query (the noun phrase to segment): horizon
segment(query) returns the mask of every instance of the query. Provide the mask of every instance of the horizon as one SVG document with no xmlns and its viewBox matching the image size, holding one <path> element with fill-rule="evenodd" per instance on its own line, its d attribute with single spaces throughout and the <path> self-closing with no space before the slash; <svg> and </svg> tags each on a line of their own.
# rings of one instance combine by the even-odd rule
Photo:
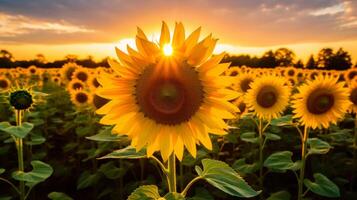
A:
<svg viewBox="0 0 357 200">
<path fill-rule="evenodd" d="M 158 37 L 162 21 L 166 21 L 172 31 L 175 22 L 183 22 L 187 34 L 197 28 L 202 26 L 202 33 L 201 38 L 211 33 L 214 37 L 219 39 L 214 53 L 226 52 L 232 55 L 247 54 L 253 56 L 261 56 L 264 52 L 282 47 L 288 48 L 295 52 L 297 60 L 302 59 L 304 63 L 312 53 L 315 57 L 319 50 L 326 47 L 332 48 L 336 51 L 340 47 L 349 52 L 352 57 L 353 64 L 357 61 L 357 11 L 357 3 L 350 0 L 278 1 L 257 0 L 251 1 L 233 1 L 227 0 L 219 2 L 207 0 L 194 0 L 188 6 L 187 1 L 120 1 L 114 0 L 104 1 L 89 0 L 77 2 L 68 1 L 52 2 L 41 0 L 27 1 L 17 0 L 13 1 L 3 0 L 0 4 L 0 42 L 1 48 L 9 51 L 17 60 L 31 60 L 38 54 L 43 54 L 48 61 L 58 60 L 69 54 L 74 54 L 81 58 L 91 55 L 96 60 L 100 60 L 108 56 L 116 57 L 114 47 L 118 47 L 125 51 L 126 43 L 135 48 L 133 40 L 130 36 L 135 34 L 136 27 L 140 27 L 153 40 Z"/>
</svg>

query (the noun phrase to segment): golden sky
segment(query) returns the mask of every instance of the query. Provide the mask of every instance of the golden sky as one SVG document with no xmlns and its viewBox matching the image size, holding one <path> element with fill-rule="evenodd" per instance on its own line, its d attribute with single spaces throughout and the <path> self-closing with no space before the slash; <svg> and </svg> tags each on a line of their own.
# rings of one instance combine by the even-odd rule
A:
<svg viewBox="0 0 357 200">
<path fill-rule="evenodd" d="M 82 58 L 91 55 L 98 60 L 108 56 L 115 56 L 114 46 L 125 49 L 126 44 L 133 45 L 133 39 L 138 25 L 153 40 L 157 40 L 162 20 L 166 21 L 172 30 L 175 22 L 180 20 L 185 26 L 187 34 L 201 25 L 203 37 L 211 32 L 219 40 L 215 53 L 225 51 L 232 54 L 248 54 L 260 56 L 267 50 L 282 47 L 287 47 L 293 50 L 299 58 L 306 60 L 310 54 L 317 54 L 321 48 L 330 47 L 336 50 L 342 47 L 352 55 L 354 61 L 357 61 L 357 2 L 352 0 L 253 0 L 249 1 L 237 0 L 224 0 L 220 1 L 206 0 L 178 0 L 174 1 L 154 0 L 141 1 L 137 0 L 87 0 L 77 1 L 67 0 L 57 1 L 35 0 L 30 1 L 18 0 L 1 0 L 0 5 L 0 49 L 7 49 L 14 55 L 15 59 L 33 59 L 37 53 L 43 53 L 48 60 L 60 59 L 69 54 L 75 54 Z"/>
</svg>

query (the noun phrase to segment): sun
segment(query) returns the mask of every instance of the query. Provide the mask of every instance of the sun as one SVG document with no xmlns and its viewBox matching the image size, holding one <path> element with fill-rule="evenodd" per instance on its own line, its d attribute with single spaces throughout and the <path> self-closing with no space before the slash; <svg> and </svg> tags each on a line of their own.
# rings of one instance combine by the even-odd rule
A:
<svg viewBox="0 0 357 200">
<path fill-rule="evenodd" d="M 164 44 L 163 51 L 163 52 L 165 56 L 171 56 L 173 53 L 173 49 L 171 45 L 170 44 L 166 44 L 165 46 Z"/>
</svg>

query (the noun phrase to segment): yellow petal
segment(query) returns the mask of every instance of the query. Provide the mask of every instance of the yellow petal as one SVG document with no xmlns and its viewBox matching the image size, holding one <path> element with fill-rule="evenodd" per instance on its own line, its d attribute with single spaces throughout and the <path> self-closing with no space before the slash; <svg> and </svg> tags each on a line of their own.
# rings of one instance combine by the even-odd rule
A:
<svg viewBox="0 0 357 200">
<path fill-rule="evenodd" d="M 179 48 L 183 45 L 185 38 L 185 32 L 183 24 L 180 22 L 181 23 L 176 23 L 175 25 L 175 29 L 173 37 L 172 46 L 174 49 L 178 49 Z"/>
<path fill-rule="evenodd" d="M 169 29 L 166 23 L 163 20 L 162 25 L 160 39 L 160 46 L 162 49 L 164 45 L 170 43 L 170 34 Z"/>
</svg>

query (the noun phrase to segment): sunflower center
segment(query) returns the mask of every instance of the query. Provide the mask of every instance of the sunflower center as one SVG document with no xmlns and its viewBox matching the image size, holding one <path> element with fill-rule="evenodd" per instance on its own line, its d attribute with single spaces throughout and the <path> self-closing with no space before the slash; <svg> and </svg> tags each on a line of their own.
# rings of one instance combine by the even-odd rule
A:
<svg viewBox="0 0 357 200">
<path fill-rule="evenodd" d="M 231 76 L 237 76 L 238 74 L 238 72 L 237 71 L 233 71 L 230 75 Z"/>
<path fill-rule="evenodd" d="M 355 105 L 357 105 L 357 88 L 354 88 L 351 93 L 350 96 L 350 101 Z"/>
<path fill-rule="evenodd" d="M 82 81 L 85 82 L 86 82 L 87 78 L 88 80 L 88 75 L 84 72 L 80 72 L 77 74 L 77 78 Z"/>
<path fill-rule="evenodd" d="M 357 74 L 357 72 L 355 71 L 351 71 L 348 75 L 349 80 L 352 80 Z"/>
<path fill-rule="evenodd" d="M 307 107 L 308 111 L 314 114 L 321 114 L 325 113 L 331 109 L 333 107 L 334 103 L 334 95 L 326 91 L 314 91 L 316 92 L 312 92 L 307 99 Z"/>
<path fill-rule="evenodd" d="M 289 70 L 288 73 L 289 76 L 294 76 L 295 72 L 294 70 Z"/>
<path fill-rule="evenodd" d="M 32 105 L 33 101 L 32 96 L 28 91 L 24 90 L 17 90 L 19 91 L 12 92 L 10 95 L 10 105 L 14 107 L 15 109 L 20 110 L 25 110 L 29 108 Z"/>
<path fill-rule="evenodd" d="M 249 78 L 242 80 L 241 84 L 240 85 L 241 88 L 243 92 L 247 92 L 248 89 L 250 89 L 250 84 L 253 80 Z"/>
<path fill-rule="evenodd" d="M 72 87 L 74 89 L 79 89 L 83 88 L 83 85 L 81 83 L 77 82 L 78 83 L 74 83 Z"/>
<path fill-rule="evenodd" d="M 30 69 L 30 73 L 34 74 L 36 71 L 35 69 Z"/>
<path fill-rule="evenodd" d="M 82 104 L 82 103 L 86 103 L 88 100 L 88 96 L 86 94 L 79 92 L 81 93 L 77 93 L 75 97 L 76 97 L 76 101 Z"/>
<path fill-rule="evenodd" d="M 161 72 L 160 67 L 156 66 L 150 66 L 145 69 L 140 77 L 138 78 L 136 88 L 136 97 L 140 110 L 148 117 L 160 124 L 175 125 L 189 120 L 194 115 L 201 105 L 203 101 L 204 95 L 203 89 L 197 73 L 192 67 L 185 64 L 181 66 L 175 67 L 165 66 Z"/>
<path fill-rule="evenodd" d="M 7 87 L 8 89 L 8 85 L 9 86 L 7 81 L 5 80 L 0 80 L 0 88 L 6 89 Z"/>
<path fill-rule="evenodd" d="M 269 108 L 273 106 L 277 101 L 277 96 L 275 88 L 271 86 L 264 86 L 259 92 L 257 95 L 256 99 L 258 104 L 263 107 L 265 108 Z"/>
</svg>

